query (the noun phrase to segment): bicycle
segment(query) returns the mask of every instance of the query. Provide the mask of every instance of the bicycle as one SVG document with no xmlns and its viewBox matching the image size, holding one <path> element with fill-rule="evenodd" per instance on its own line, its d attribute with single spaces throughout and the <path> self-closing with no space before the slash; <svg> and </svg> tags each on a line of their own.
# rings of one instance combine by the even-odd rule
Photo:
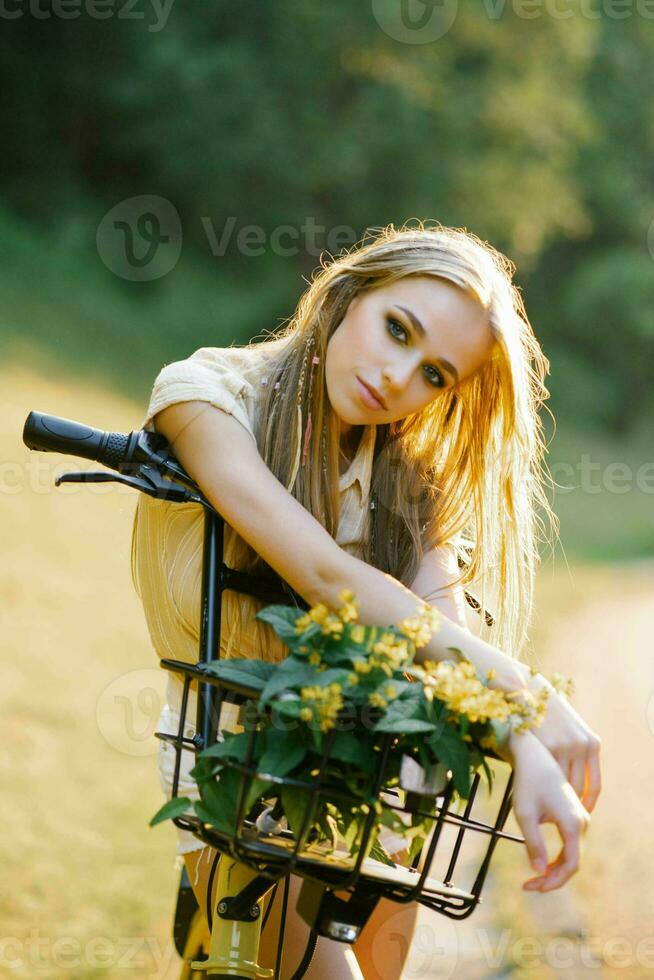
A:
<svg viewBox="0 0 654 980">
<path fill-rule="evenodd" d="M 222 832 L 193 814 L 176 815 L 172 822 L 217 850 L 207 889 L 206 925 L 184 868 L 180 876 L 172 935 L 182 962 L 180 977 L 280 978 L 290 874 L 300 875 L 303 885 L 295 908 L 310 928 L 308 944 L 292 980 L 305 976 L 319 936 L 353 944 L 382 896 L 401 904 L 415 901 L 452 919 L 464 919 L 478 906 L 492 856 L 500 839 L 525 844 L 524 838 L 503 831 L 511 808 L 513 776 L 511 770 L 493 822 L 472 817 L 481 777 L 477 771 L 462 814 L 450 809 L 454 791 L 451 779 L 439 789 L 434 809 L 424 811 L 425 801 L 434 798 L 427 781 L 406 776 L 404 806 L 384 802 L 395 809 L 418 814 L 434 821 L 428 842 L 413 859 L 410 868 L 389 866 L 366 856 L 376 812 L 371 808 L 360 839 L 347 856 L 336 857 L 311 839 L 309 828 L 331 747 L 328 737 L 316 779 L 303 785 L 308 799 L 300 831 L 295 836 L 261 798 L 245 813 L 245 797 L 257 771 L 250 765 L 255 732 L 252 728 L 249 756 L 243 764 L 231 763 L 243 776 L 233 833 Z M 243 705 L 256 699 L 257 690 L 218 678 L 207 669 L 220 649 L 222 593 L 227 589 L 243 592 L 267 603 L 292 603 L 306 610 L 309 605 L 282 579 L 263 579 L 228 567 L 223 561 L 224 520 L 170 452 L 167 441 L 160 433 L 137 430 L 128 434 L 102 431 L 72 420 L 31 411 L 24 424 L 23 441 L 31 450 L 69 454 L 103 464 L 109 470 L 66 473 L 56 478 L 55 486 L 65 482 L 119 482 L 159 499 L 202 505 L 204 512 L 200 638 L 197 664 L 162 658 L 160 667 L 183 675 L 183 692 L 178 733 L 154 733 L 174 746 L 176 755 L 171 803 L 177 798 L 182 748 L 191 747 L 197 755 L 217 742 L 222 704 Z M 258 963 L 260 937 L 281 881 L 285 889 L 275 969 L 262 969 Z M 464 844 L 472 833 L 489 838 L 471 886 L 461 887 L 453 880 Z M 387 732 L 380 740 L 379 764 L 371 775 L 371 795 L 378 800 L 393 739 Z M 437 848 L 445 827 L 453 827 L 454 839 L 441 880 L 430 874 Z M 184 734 L 190 684 L 198 682 L 196 733 L 192 738 Z M 216 870 L 218 874 L 215 905 L 210 901 Z M 279 783 L 298 783 L 285 777 L 275 777 Z M 347 902 L 335 893 L 348 893 Z M 488 756 L 500 760 L 490 749 Z"/>
</svg>

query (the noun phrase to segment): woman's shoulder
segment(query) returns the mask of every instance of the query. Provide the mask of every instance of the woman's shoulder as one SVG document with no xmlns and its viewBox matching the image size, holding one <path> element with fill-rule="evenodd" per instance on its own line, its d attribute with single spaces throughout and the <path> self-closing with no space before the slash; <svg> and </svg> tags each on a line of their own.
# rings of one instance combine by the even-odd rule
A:
<svg viewBox="0 0 654 980">
<path fill-rule="evenodd" d="M 187 357 L 165 364 L 155 378 L 146 414 L 141 427 L 149 426 L 154 415 L 169 405 L 179 402 L 194 400 L 207 401 L 238 417 L 252 432 L 260 384 L 274 351 L 265 343 L 257 345 L 220 347 L 206 346 L 197 349 Z"/>
<path fill-rule="evenodd" d="M 282 345 L 279 338 L 261 343 L 244 345 L 216 346 L 204 346 L 199 348 L 188 357 L 164 368 L 162 373 L 172 369 L 174 374 L 205 369 L 215 374 L 217 378 L 234 377 L 246 382 L 258 379 L 261 371 L 266 368 L 281 350 Z"/>
</svg>

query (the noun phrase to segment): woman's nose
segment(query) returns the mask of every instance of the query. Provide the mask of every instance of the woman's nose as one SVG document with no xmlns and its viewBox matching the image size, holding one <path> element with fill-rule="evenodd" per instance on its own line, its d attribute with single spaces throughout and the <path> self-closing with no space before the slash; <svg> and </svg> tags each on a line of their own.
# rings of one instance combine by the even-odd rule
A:
<svg viewBox="0 0 654 980">
<path fill-rule="evenodd" d="M 414 366 L 408 365 L 389 367 L 384 370 L 382 374 L 385 384 L 389 389 L 400 390 L 404 388 L 408 384 Z"/>
</svg>

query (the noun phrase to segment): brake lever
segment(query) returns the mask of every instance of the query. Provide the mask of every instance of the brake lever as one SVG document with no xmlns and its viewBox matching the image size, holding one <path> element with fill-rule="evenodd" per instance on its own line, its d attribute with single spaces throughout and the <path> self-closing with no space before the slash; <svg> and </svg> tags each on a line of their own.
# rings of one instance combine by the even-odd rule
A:
<svg viewBox="0 0 654 980">
<path fill-rule="evenodd" d="M 173 502 L 189 502 L 198 503 L 217 513 L 214 508 L 201 494 L 195 493 L 172 481 L 165 480 L 155 468 L 143 464 L 138 470 L 140 476 L 130 476 L 119 472 L 89 471 L 75 472 L 63 474 L 55 478 L 55 487 L 65 482 L 118 482 L 138 490 L 158 499 L 164 499 Z"/>
</svg>

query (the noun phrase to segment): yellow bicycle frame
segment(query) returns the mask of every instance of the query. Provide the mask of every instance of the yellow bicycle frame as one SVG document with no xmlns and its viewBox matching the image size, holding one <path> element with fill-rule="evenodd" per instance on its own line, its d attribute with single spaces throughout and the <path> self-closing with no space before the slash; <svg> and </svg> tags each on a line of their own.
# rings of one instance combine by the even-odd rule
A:
<svg viewBox="0 0 654 980">
<path fill-rule="evenodd" d="M 203 961 L 193 961 L 190 966 L 197 971 L 210 971 L 226 977 L 245 978 L 252 980 L 259 978 L 272 978 L 275 971 L 259 966 L 258 961 L 262 916 L 264 910 L 264 898 L 259 903 L 260 913 L 254 920 L 246 921 L 222 918 L 217 912 L 221 901 L 240 892 L 259 873 L 223 853 L 219 861 L 216 894 L 216 906 L 214 910 L 208 959 Z"/>
</svg>

